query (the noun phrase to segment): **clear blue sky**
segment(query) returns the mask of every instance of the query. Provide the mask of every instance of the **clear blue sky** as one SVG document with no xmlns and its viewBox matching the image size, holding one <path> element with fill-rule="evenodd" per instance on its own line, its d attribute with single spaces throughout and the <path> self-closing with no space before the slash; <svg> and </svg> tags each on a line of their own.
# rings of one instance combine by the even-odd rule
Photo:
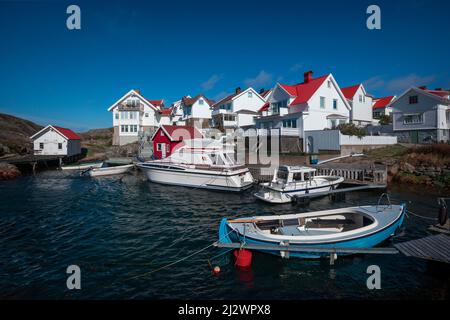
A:
<svg viewBox="0 0 450 320">
<path fill-rule="evenodd" d="M 164 98 L 167 105 L 187 94 L 194 95 L 201 92 L 214 99 L 232 91 L 238 86 L 272 87 L 276 82 L 293 83 L 302 81 L 304 71 L 313 70 L 316 76 L 332 72 L 341 87 L 361 82 L 367 84 L 369 92 L 377 95 L 398 94 L 411 85 L 450 88 L 450 21 L 448 17 L 450 6 L 449 1 L 353 1 L 349 0 L 319 1 L 252 0 L 202 1 L 14 1 L 0 2 L 0 111 L 24 117 L 42 124 L 51 123 L 79 130 L 111 126 L 112 117 L 106 109 L 131 88 L 141 89 L 144 96 L 150 99 Z M 75 3 L 81 7 L 81 30 L 70 31 L 66 27 L 66 7 Z M 372 3 L 381 7 L 382 30 L 368 30 L 366 26 L 366 9 Z"/>
</svg>

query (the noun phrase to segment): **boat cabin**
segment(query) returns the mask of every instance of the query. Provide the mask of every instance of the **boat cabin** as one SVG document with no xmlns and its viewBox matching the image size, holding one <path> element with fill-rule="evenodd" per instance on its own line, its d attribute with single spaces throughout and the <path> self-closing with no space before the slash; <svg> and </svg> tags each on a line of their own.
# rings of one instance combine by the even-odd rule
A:
<svg viewBox="0 0 450 320">
<path fill-rule="evenodd" d="M 286 184 L 292 183 L 309 181 L 313 179 L 315 175 L 316 169 L 304 166 L 281 166 L 274 174 L 273 182 L 280 181 Z"/>
</svg>

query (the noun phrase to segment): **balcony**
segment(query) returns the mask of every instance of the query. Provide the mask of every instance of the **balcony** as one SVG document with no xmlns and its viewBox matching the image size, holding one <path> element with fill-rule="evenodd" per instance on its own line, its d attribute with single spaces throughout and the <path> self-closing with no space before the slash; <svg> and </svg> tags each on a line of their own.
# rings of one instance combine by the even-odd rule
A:
<svg viewBox="0 0 450 320">
<path fill-rule="evenodd" d="M 212 112 L 213 117 L 214 115 L 225 114 L 234 114 L 231 110 L 219 109 L 214 109 Z"/>
<path fill-rule="evenodd" d="M 143 109 L 143 105 L 141 104 L 133 105 L 119 104 L 118 107 L 118 111 L 142 111 Z"/>
</svg>

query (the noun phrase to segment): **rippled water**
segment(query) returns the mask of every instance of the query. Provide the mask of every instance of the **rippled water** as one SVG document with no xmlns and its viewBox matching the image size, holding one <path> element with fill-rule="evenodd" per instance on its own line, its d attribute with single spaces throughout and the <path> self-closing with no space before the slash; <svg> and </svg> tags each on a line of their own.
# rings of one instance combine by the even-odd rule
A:
<svg viewBox="0 0 450 320">
<path fill-rule="evenodd" d="M 286 260 L 260 253 L 254 254 L 253 267 L 249 271 L 235 270 L 228 254 L 212 261 L 213 265 L 221 265 L 222 271 L 219 276 L 213 276 L 206 260 L 220 253 L 219 249 L 211 248 L 181 263 L 153 274 L 149 272 L 207 246 L 217 239 L 217 227 L 221 218 L 278 213 L 290 213 L 360 204 L 377 203 L 377 193 L 365 192 L 349 194 L 345 202 L 333 202 L 326 198 L 316 200 L 306 209 L 290 205 L 272 206 L 254 200 L 251 193 L 233 194 L 166 186 L 149 183 L 138 173 L 121 178 L 115 177 L 91 179 L 59 171 L 48 171 L 0 184 L 0 297 L 11 299 L 20 298 L 83 299 L 144 298 L 240 299 L 247 298 L 256 299 L 397 298 L 402 299 L 415 298 L 448 299 L 449 285 L 448 271 L 437 270 L 423 261 L 396 255 L 376 256 L 362 255 L 337 259 L 335 266 L 329 267 L 328 261 Z M 394 198 L 406 201 L 410 210 L 433 218 L 436 214 L 436 197 L 418 192 L 395 189 L 390 191 Z M 431 222 L 412 217 L 406 220 L 404 232 L 393 241 L 407 240 L 427 235 L 426 227 Z M 66 267 L 72 263 L 81 267 L 81 290 L 66 290 Z M 382 273 L 381 290 L 368 290 L 366 286 L 366 268 L 373 264 L 379 265 Z"/>
</svg>

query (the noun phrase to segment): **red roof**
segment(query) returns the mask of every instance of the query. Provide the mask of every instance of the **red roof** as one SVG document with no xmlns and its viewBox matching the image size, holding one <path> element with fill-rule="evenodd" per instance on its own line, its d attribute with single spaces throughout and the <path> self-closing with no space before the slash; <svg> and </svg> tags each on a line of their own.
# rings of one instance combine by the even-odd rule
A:
<svg viewBox="0 0 450 320">
<path fill-rule="evenodd" d="M 182 98 L 182 103 L 186 106 L 192 106 L 196 101 L 202 97 L 204 98 L 204 99 L 209 105 L 210 106 L 214 105 L 214 101 L 209 99 L 202 94 L 200 94 L 192 98 L 186 96 Z"/>
<path fill-rule="evenodd" d="M 437 89 L 433 90 L 423 90 L 426 91 L 428 93 L 436 95 L 441 97 L 445 97 L 450 95 L 450 91 L 440 89 Z"/>
<path fill-rule="evenodd" d="M 290 105 L 295 105 L 308 102 L 312 96 L 319 88 L 328 77 L 330 75 L 326 75 L 311 80 L 305 83 L 305 82 L 294 85 L 288 85 L 280 84 L 280 86 L 292 96 L 296 97 L 295 98 Z"/>
<path fill-rule="evenodd" d="M 197 138 L 202 138 L 203 136 L 201 132 L 195 127 L 189 126 L 164 125 L 157 130 L 152 138 L 153 139 L 156 135 L 159 130 L 164 129 L 164 131 L 170 136 L 168 136 L 170 140 L 175 141 L 187 140 Z"/>
<path fill-rule="evenodd" d="M 346 99 L 352 100 L 353 98 L 360 86 L 360 84 L 355 85 L 344 88 L 341 89 L 341 90 Z"/>
<path fill-rule="evenodd" d="M 71 140 L 81 140 L 80 135 L 79 137 L 76 133 L 69 129 L 61 127 L 55 126 L 51 126 L 55 129 L 62 134 L 62 135 Z"/>
<path fill-rule="evenodd" d="M 375 102 L 372 108 L 375 109 L 385 108 L 394 98 L 394 96 L 388 96 L 386 97 L 378 98 L 374 99 Z"/>
<path fill-rule="evenodd" d="M 162 105 L 163 101 L 162 99 L 158 100 L 153 100 L 145 99 L 149 102 L 154 106 L 157 107 Z"/>
<path fill-rule="evenodd" d="M 172 111 L 172 108 L 167 108 L 159 110 L 159 113 L 163 115 L 170 115 Z"/>
<path fill-rule="evenodd" d="M 257 111 L 260 112 L 267 111 L 269 108 L 269 104 L 270 106 L 269 102 L 267 102 Z"/>
</svg>

